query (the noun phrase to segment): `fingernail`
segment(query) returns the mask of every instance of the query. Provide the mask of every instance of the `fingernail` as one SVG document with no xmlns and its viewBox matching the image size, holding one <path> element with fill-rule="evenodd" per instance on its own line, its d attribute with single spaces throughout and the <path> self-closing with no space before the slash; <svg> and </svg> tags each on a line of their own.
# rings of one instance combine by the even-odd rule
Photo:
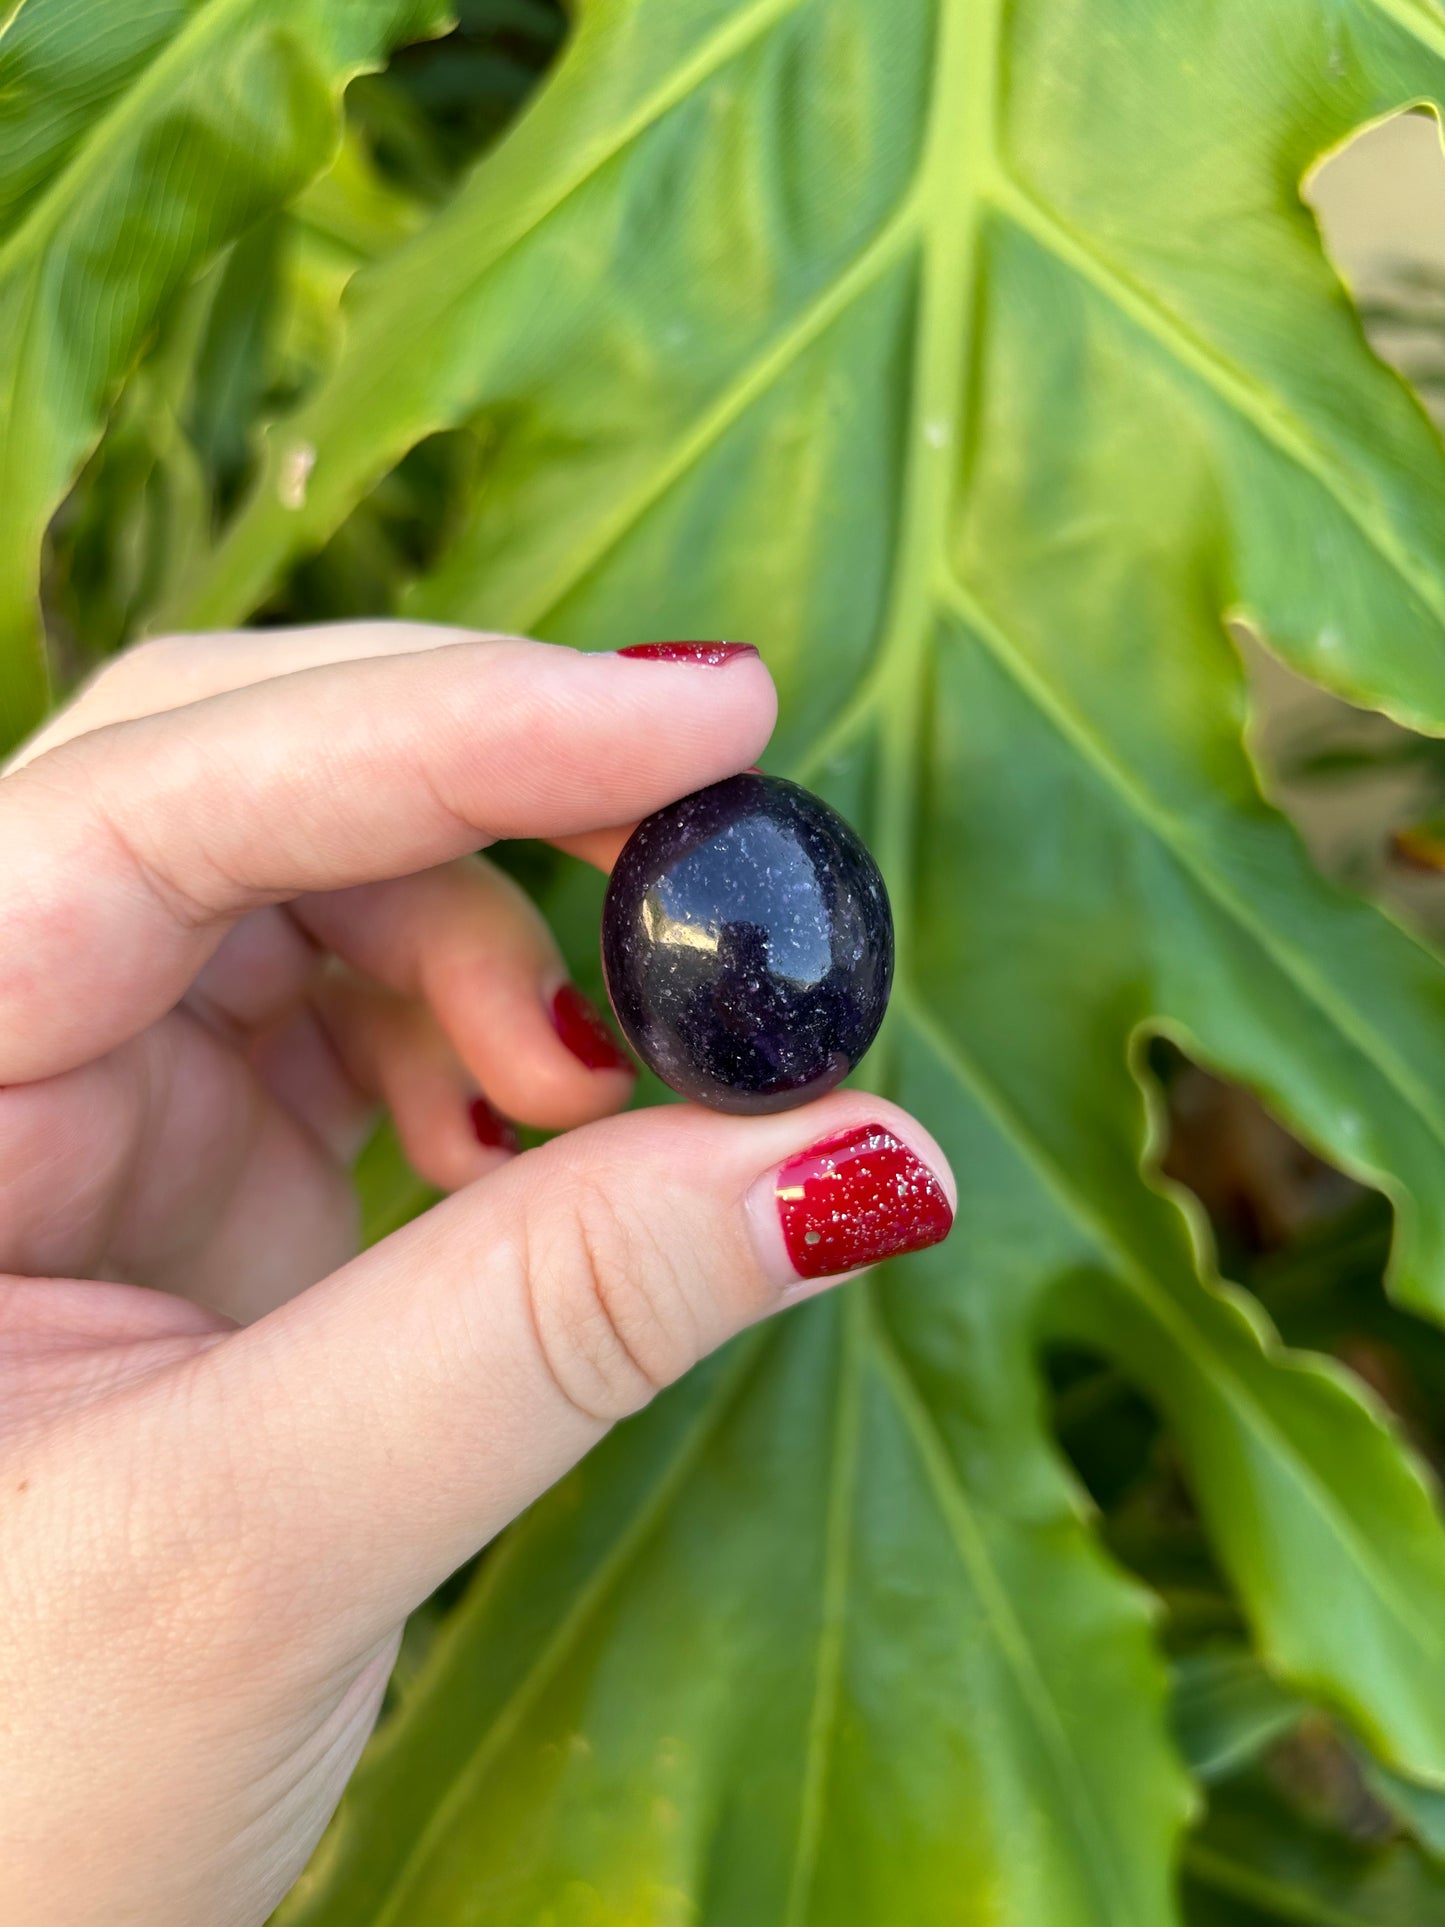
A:
<svg viewBox="0 0 1445 1927">
<path fill-rule="evenodd" d="M 870 1124 L 827 1138 L 784 1163 L 775 1175 L 774 1190 L 787 1254 L 800 1279 L 829 1277 L 934 1245 L 948 1237 L 954 1214 L 939 1178 L 908 1146 L 882 1125 Z"/>
<path fill-rule="evenodd" d="M 588 1068 L 594 1070 L 623 1070 L 631 1073 L 633 1067 L 604 1019 L 592 1003 L 572 983 L 566 983 L 556 992 L 552 1005 L 552 1021 L 563 1045 Z"/>
<path fill-rule="evenodd" d="M 513 1155 L 520 1150 L 520 1142 L 514 1126 L 491 1106 L 484 1097 L 478 1096 L 470 1104 L 468 1113 L 474 1135 L 483 1148 L 503 1150 Z"/>
<path fill-rule="evenodd" d="M 720 666 L 742 657 L 759 655 L 759 651 L 752 644 L 721 641 L 690 642 L 678 641 L 662 641 L 627 646 L 614 653 L 629 659 L 676 662 L 710 666 Z"/>
</svg>

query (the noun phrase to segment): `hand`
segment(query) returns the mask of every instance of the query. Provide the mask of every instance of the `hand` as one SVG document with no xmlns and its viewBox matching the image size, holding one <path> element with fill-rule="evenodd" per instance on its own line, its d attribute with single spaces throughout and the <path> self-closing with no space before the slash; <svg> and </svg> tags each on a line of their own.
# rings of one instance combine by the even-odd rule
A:
<svg viewBox="0 0 1445 1927">
<path fill-rule="evenodd" d="M 802 1111 L 743 1121 L 676 1106 L 612 1118 L 631 1090 L 625 1062 L 563 994 L 559 954 L 529 901 L 472 851 L 501 836 L 544 836 L 606 865 L 634 818 L 754 761 L 772 729 L 774 690 L 757 657 L 711 666 L 587 655 L 519 640 L 381 624 L 161 641 L 117 660 L 0 778 L 0 1855 L 10 1927 L 219 1927 L 262 1921 L 305 1863 L 372 1725 L 406 1613 L 626 1415 L 742 1326 L 817 1288 L 806 1214 L 821 1213 L 851 1264 L 941 1237 L 951 1216 L 951 1178 L 919 1126 L 872 1096 L 842 1091 Z M 454 1196 L 359 1258 L 347 1167 L 383 1102 L 419 1171 Z M 570 1133 L 515 1156 L 501 1115 Z M 793 1164 L 812 1145 L 867 1125 L 864 1147 Z"/>
</svg>

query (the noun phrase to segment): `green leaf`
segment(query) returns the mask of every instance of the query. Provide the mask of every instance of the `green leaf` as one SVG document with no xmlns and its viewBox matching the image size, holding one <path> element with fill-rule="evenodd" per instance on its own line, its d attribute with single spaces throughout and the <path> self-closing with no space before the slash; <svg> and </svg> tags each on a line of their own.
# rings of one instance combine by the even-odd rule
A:
<svg viewBox="0 0 1445 1927">
<path fill-rule="evenodd" d="M 959 1887 L 995 1892 L 1000 1918 L 1151 1920 L 1165 1903 L 1158 1866 L 1117 1848 L 1129 1826 L 1166 1825 L 1178 1794 L 1168 1770 L 1152 1781 L 1139 1768 L 1156 1755 L 1139 1609 L 1104 1572 L 1057 1493 L 1038 1492 L 1038 1518 L 1023 1531 L 970 1492 L 967 1444 L 943 1439 L 899 1355 L 857 1295 L 843 1321 L 825 1309 L 748 1340 L 610 1441 L 495 1553 L 363 1771 L 366 1826 L 335 1837 L 293 1902 L 297 1919 L 685 1919 L 886 1918 L 905 1865 L 910 1919 L 955 1920 Z M 735 1509 L 770 1493 L 766 1530 L 746 1530 Z M 1090 1780 L 1082 1754 L 1113 1769 Z M 872 1851 L 885 1831 L 897 1863 Z"/>
<path fill-rule="evenodd" d="M 119 385 L 167 301 L 183 283 L 268 208 L 290 197 L 324 166 L 338 140 L 338 95 L 352 73 L 377 62 L 397 41 L 438 27 L 440 0 L 167 0 L 144 8 L 96 7 L 91 0 L 25 0 L 0 26 L 0 91 L 7 109 L 0 125 L 0 500 L 0 741 L 11 741 L 38 718 L 46 687 L 38 612 L 40 553 L 47 522 L 96 439 Z"/>
<path fill-rule="evenodd" d="M 1187 1927 L 1421 1927 L 1445 1916 L 1445 1875 L 1405 1840 L 1370 1845 L 1333 1836 L 1304 1820 L 1262 1776 L 1250 1776 L 1214 1792 L 1207 1824 L 1185 1854 Z"/>
<path fill-rule="evenodd" d="M 1297 1723 L 1305 1710 L 1301 1702 L 1275 1684 L 1249 1651 L 1222 1648 L 1186 1655 L 1174 1668 L 1173 1728 L 1181 1751 L 1192 1771 L 1205 1782 L 1220 1779 L 1255 1759 L 1263 1749 Z"/>
<path fill-rule="evenodd" d="M 1368 1760 L 1365 1764 L 1367 1783 L 1374 1794 L 1397 1815 L 1403 1825 L 1436 1862 L 1445 1862 L 1445 1794 L 1435 1788 L 1423 1786 Z"/>
<path fill-rule="evenodd" d="M 1445 1541 L 1432 1484 L 1377 1401 L 1333 1363 L 1283 1351 L 1254 1302 L 1218 1283 L 1198 1216 L 1144 1178 L 1161 1130 L 1141 1062 L 1151 1033 L 1252 1087 L 1303 1139 L 1395 1205 L 1394 1291 L 1423 1313 L 1445 1313 L 1445 972 L 1408 935 L 1324 885 L 1262 797 L 1242 740 L 1248 700 L 1224 617 L 1242 613 L 1287 662 L 1354 701 L 1445 731 L 1445 459 L 1417 402 L 1370 354 L 1297 191 L 1307 167 L 1360 124 L 1408 100 L 1445 98 L 1445 17 L 1425 0 L 1229 0 L 1204 8 L 1096 0 L 627 0 L 589 8 L 538 106 L 423 231 L 353 281 L 334 370 L 271 437 L 266 473 L 171 612 L 186 623 L 238 620 L 331 535 L 420 439 L 466 425 L 488 438 L 488 469 L 448 550 L 411 590 L 413 612 L 606 647 L 641 634 L 748 635 L 762 645 L 784 698 L 775 762 L 828 790 L 868 834 L 887 870 L 900 926 L 898 995 L 871 1074 L 938 1130 L 961 1181 L 953 1244 L 754 1336 L 613 1439 L 502 1546 L 379 1742 L 289 1919 L 308 1922 L 803 1923 L 1155 1923 L 1172 1918 L 1170 1866 L 1185 1806 L 1140 1598 L 1105 1565 L 1041 1417 L 1036 1349 L 1062 1339 L 1110 1357 L 1167 1415 L 1212 1540 L 1272 1674 L 1345 1717 L 1396 1769 L 1445 1785 Z"/>
</svg>

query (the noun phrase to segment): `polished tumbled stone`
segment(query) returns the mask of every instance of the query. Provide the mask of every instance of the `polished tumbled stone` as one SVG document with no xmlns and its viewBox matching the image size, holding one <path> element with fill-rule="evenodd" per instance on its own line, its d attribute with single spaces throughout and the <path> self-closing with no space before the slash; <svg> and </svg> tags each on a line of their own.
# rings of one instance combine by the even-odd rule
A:
<svg viewBox="0 0 1445 1927">
<path fill-rule="evenodd" d="M 870 853 L 850 826 L 817 796 L 783 779 L 748 772 L 688 796 L 645 819 L 629 839 L 612 872 L 603 917 L 603 964 L 613 1008 L 626 1037 L 639 1056 L 675 1091 L 717 1110 L 754 1113 L 782 1110 L 820 1095 L 843 1079 L 872 1043 L 886 1010 L 893 967 L 893 926 L 885 885 Z"/>
</svg>

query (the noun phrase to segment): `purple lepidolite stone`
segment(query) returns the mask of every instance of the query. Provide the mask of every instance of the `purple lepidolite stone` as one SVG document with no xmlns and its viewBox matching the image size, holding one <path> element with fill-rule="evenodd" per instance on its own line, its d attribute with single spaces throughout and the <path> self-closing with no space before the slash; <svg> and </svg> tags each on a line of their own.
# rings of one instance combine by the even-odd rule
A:
<svg viewBox="0 0 1445 1927">
<path fill-rule="evenodd" d="M 782 1110 L 819 1096 L 837 1084 L 863 1056 L 878 1031 L 887 1005 L 893 968 L 893 927 L 887 892 L 876 864 L 853 829 L 822 799 L 783 779 L 747 772 L 682 798 L 646 819 L 629 838 L 612 872 L 603 915 L 602 952 L 608 990 L 619 1024 L 637 1054 L 674 1090 L 718 1111 L 756 1113 Z"/>
</svg>

